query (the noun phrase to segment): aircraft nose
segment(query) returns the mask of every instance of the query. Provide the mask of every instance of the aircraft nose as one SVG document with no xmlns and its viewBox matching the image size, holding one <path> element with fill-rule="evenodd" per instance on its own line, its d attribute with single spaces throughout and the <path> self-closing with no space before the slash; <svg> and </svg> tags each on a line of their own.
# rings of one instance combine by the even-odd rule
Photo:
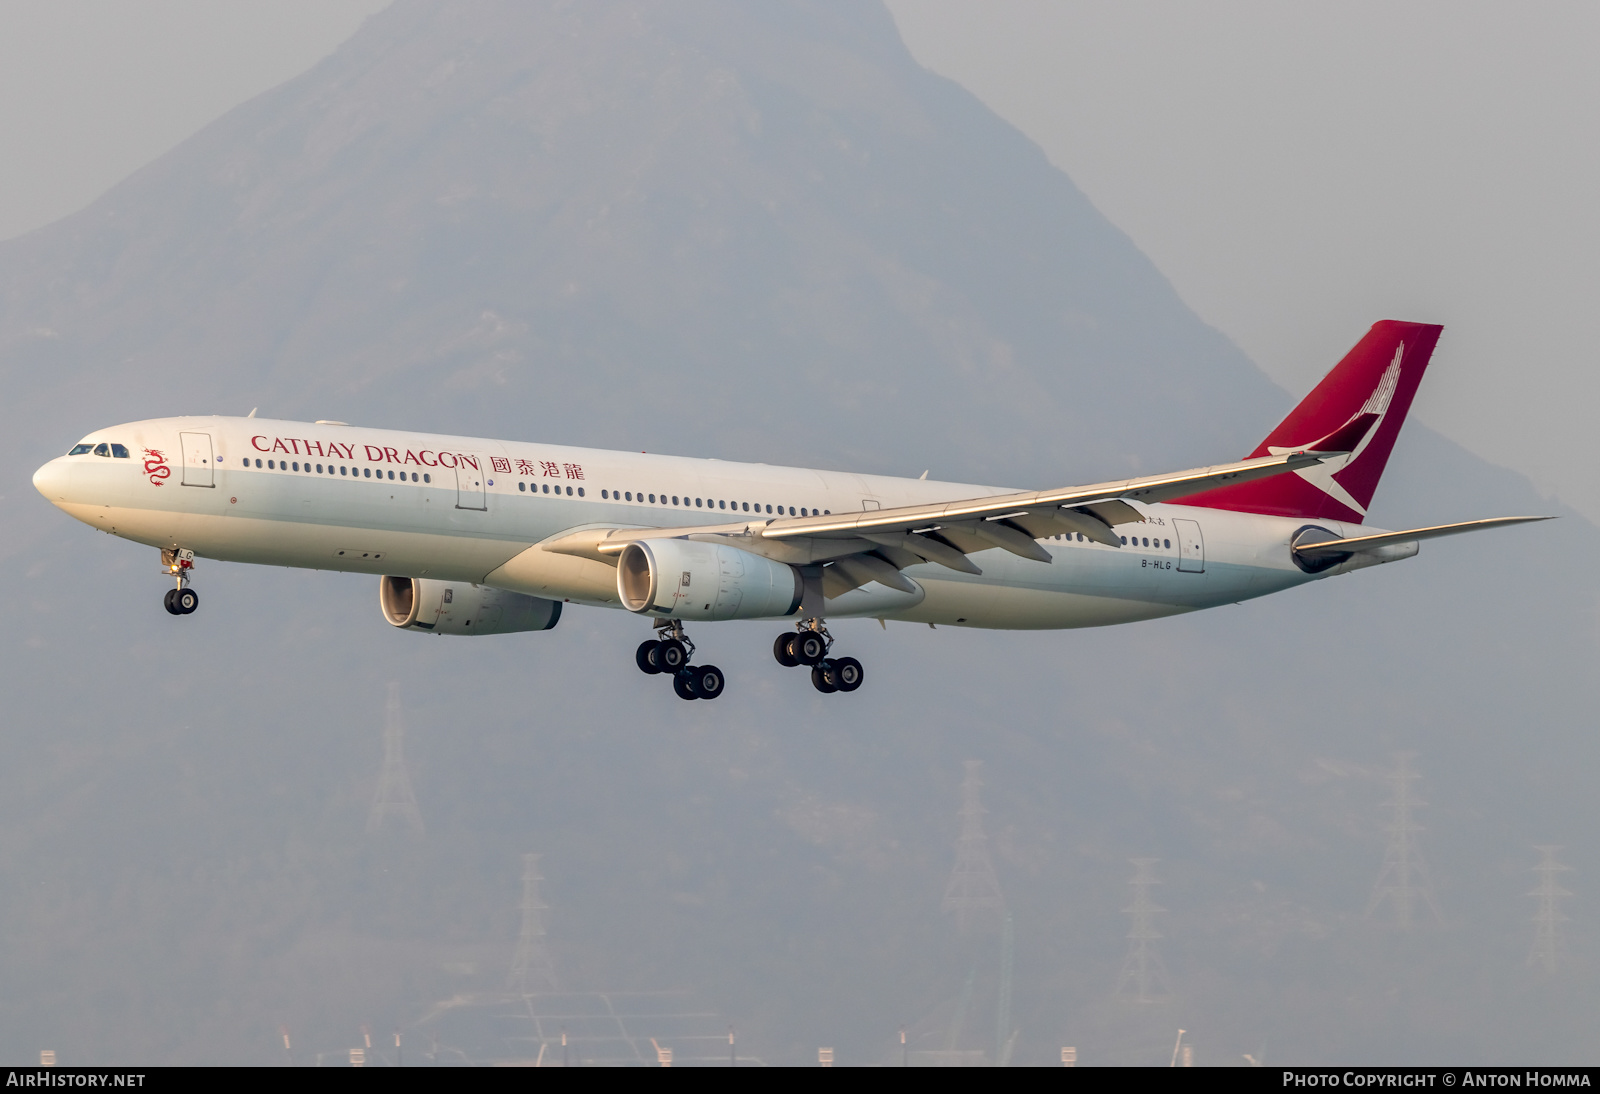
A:
<svg viewBox="0 0 1600 1094">
<path fill-rule="evenodd" d="M 53 503 L 65 501 L 69 471 L 65 464 L 64 457 L 58 457 L 41 466 L 33 475 L 33 485 L 45 498 Z"/>
</svg>

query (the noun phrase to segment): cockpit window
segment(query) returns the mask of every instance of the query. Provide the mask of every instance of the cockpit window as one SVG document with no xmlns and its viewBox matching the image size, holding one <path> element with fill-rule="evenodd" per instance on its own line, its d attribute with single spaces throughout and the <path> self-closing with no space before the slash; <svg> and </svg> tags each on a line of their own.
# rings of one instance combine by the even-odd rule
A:
<svg viewBox="0 0 1600 1094">
<path fill-rule="evenodd" d="M 84 454 L 88 453 L 92 450 L 93 446 L 88 444 L 78 444 L 73 447 L 67 455 L 72 456 Z"/>
<path fill-rule="evenodd" d="M 108 443 L 101 443 L 96 445 L 93 451 L 95 455 L 105 457 L 110 457 L 110 451 Z"/>
<path fill-rule="evenodd" d="M 111 443 L 111 448 L 112 456 L 116 458 L 129 458 L 129 452 L 126 446 L 118 443 Z"/>
</svg>

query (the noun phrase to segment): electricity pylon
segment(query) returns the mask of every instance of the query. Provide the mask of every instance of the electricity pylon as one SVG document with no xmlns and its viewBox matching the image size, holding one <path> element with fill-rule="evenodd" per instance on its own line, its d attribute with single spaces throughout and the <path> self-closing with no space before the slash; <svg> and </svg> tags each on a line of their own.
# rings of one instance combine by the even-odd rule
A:
<svg viewBox="0 0 1600 1094">
<path fill-rule="evenodd" d="M 997 922 L 1007 908 L 989 853 L 982 818 L 985 812 L 979 800 L 981 760 L 964 761 L 966 773 L 961 789 L 963 802 L 961 811 L 962 827 L 956 850 L 956 863 L 941 904 L 942 910 L 955 912 L 959 930 L 963 932 L 981 915 L 992 912 Z"/>
<path fill-rule="evenodd" d="M 540 853 L 524 853 L 523 892 L 520 908 L 522 915 L 520 932 L 507 983 L 508 990 L 520 994 L 528 994 L 539 991 L 555 991 L 557 987 L 553 966 L 547 946 L 542 913 L 549 908 L 539 897 L 538 882 L 543 879 L 538 868 Z"/>
<path fill-rule="evenodd" d="M 1142 1003 L 1155 1002 L 1170 998 L 1172 990 L 1165 966 L 1154 943 L 1163 937 L 1154 927 L 1154 916 L 1166 910 L 1154 903 L 1150 895 L 1150 887 L 1159 883 L 1154 877 L 1152 867 L 1159 859 L 1142 858 L 1129 860 L 1135 868 L 1135 874 L 1129 883 L 1134 892 L 1133 903 L 1123 911 L 1130 915 L 1129 948 L 1117 982 L 1116 996 Z"/>
<path fill-rule="evenodd" d="M 1559 946 L 1559 924 L 1568 920 L 1558 906 L 1558 899 L 1573 895 L 1559 884 L 1558 873 L 1569 872 L 1573 869 L 1556 861 L 1555 855 L 1559 847 L 1552 845 L 1539 845 L 1540 863 L 1533 868 L 1539 878 L 1538 887 L 1527 895 L 1538 899 L 1539 907 L 1534 919 L 1536 928 L 1534 942 L 1528 958 L 1528 965 L 1542 967 L 1548 975 L 1556 971 Z"/>
<path fill-rule="evenodd" d="M 404 758 L 404 732 L 398 682 L 390 682 L 388 689 L 387 715 L 384 736 L 384 758 L 379 781 L 367 823 L 367 833 L 378 833 L 390 816 L 395 816 L 418 833 L 423 832 L 423 823 Z"/>
<path fill-rule="evenodd" d="M 1407 932 L 1415 926 L 1419 906 L 1425 906 L 1436 922 L 1443 922 L 1434 894 L 1428 870 L 1416 837 L 1424 829 L 1414 821 L 1414 811 L 1426 803 L 1415 797 L 1412 784 L 1422 776 L 1410 770 L 1409 762 L 1414 753 L 1399 753 L 1396 757 L 1396 769 L 1385 776 L 1392 784 L 1391 821 L 1386 827 L 1389 835 L 1384 861 L 1365 914 L 1368 919 L 1386 902 L 1393 908 L 1395 927 Z"/>
</svg>

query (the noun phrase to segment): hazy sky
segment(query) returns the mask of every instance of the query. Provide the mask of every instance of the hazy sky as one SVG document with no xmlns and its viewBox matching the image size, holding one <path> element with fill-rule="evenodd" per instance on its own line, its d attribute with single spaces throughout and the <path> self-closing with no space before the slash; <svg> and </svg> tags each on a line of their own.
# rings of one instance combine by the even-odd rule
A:
<svg viewBox="0 0 1600 1094">
<path fill-rule="evenodd" d="M 920 61 L 964 84 L 1033 138 L 1171 278 L 1184 298 L 1291 391 L 1302 392 L 1378 317 L 1443 321 L 1448 329 L 1416 414 L 1474 451 L 1530 474 L 1540 486 L 1600 519 L 1600 465 L 1584 443 L 1600 386 L 1596 349 L 1600 344 L 1600 212 L 1600 69 L 1591 62 L 1600 22 L 1597 5 L 1452 3 L 1293 5 L 1275 3 L 1143 4 L 1033 0 L 891 0 L 904 35 Z M 136 5 L 100 0 L 0 0 L 0 239 L 65 216 L 229 107 L 301 71 L 346 38 L 383 0 L 150 0 Z"/>
</svg>

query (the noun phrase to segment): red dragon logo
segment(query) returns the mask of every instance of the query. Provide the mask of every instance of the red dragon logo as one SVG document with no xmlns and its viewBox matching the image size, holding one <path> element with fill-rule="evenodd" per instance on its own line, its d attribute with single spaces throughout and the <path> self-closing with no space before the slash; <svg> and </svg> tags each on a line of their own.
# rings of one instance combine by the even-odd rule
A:
<svg viewBox="0 0 1600 1094">
<path fill-rule="evenodd" d="M 144 470 L 153 486 L 164 486 L 164 480 L 170 477 L 172 471 L 164 454 L 158 450 L 144 448 L 145 457 Z"/>
</svg>

